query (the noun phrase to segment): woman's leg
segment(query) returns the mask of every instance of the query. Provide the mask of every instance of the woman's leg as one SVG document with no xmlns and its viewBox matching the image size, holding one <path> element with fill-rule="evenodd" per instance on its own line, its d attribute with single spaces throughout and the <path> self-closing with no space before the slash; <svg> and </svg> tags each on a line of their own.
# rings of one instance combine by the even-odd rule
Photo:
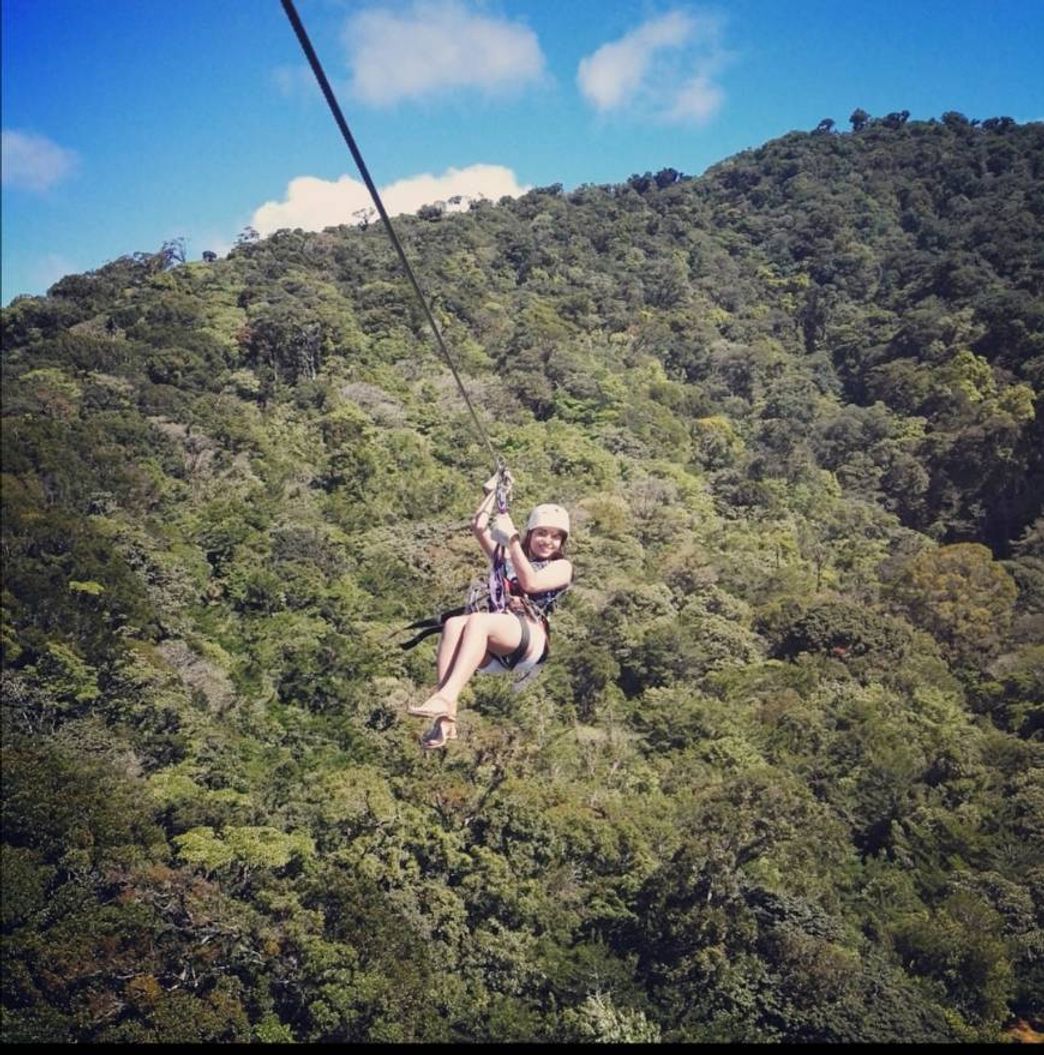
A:
<svg viewBox="0 0 1044 1055">
<path fill-rule="evenodd" d="M 436 658 L 437 680 L 437 688 L 441 689 L 456 657 L 457 650 L 468 618 L 467 614 L 450 618 L 445 621 L 438 645 Z"/>
<path fill-rule="evenodd" d="M 491 654 L 508 655 L 521 643 L 522 630 L 519 620 L 513 613 L 494 613 L 476 612 L 460 618 L 463 625 L 451 629 L 449 624 L 455 620 L 448 620 L 444 638 L 440 644 L 438 664 L 439 682 L 436 694 L 418 708 L 411 709 L 411 713 L 435 714 L 437 709 L 444 704 L 442 713 L 455 714 L 457 700 L 464 687 L 478 668 L 488 662 Z"/>
<path fill-rule="evenodd" d="M 489 654 L 508 655 L 518 646 L 522 635 L 521 626 L 517 617 L 512 613 L 488 613 L 479 612 L 469 615 L 459 641 L 454 660 L 439 691 L 439 695 L 454 705 L 460 693 L 476 670 L 488 660 Z"/>
</svg>

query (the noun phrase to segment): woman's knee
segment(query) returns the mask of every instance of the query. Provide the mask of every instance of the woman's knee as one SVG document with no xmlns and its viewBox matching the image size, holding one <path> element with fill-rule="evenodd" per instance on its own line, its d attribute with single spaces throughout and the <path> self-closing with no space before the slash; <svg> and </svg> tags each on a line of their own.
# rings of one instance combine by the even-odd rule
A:
<svg viewBox="0 0 1044 1055">
<path fill-rule="evenodd" d="M 480 623 L 481 630 L 492 650 L 500 654 L 512 650 L 517 647 L 521 640 L 524 631 L 521 620 L 514 613 L 484 613 L 484 622 Z"/>
<path fill-rule="evenodd" d="M 466 628 L 473 628 L 484 632 L 488 632 L 490 628 L 496 625 L 496 613 L 478 612 L 474 612 L 462 617 L 465 621 Z"/>
<path fill-rule="evenodd" d="M 490 622 L 490 613 L 480 612 L 472 612 L 448 618 L 443 625 L 443 633 L 449 635 L 452 639 L 468 633 L 473 634 L 488 634 L 491 628 L 496 624 Z"/>
</svg>

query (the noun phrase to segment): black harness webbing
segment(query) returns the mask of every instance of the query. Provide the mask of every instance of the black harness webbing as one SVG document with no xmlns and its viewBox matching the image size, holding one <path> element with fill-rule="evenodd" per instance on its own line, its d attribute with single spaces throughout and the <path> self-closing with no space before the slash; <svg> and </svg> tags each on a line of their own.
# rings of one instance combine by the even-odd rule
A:
<svg viewBox="0 0 1044 1055">
<path fill-rule="evenodd" d="M 399 647 L 404 650 L 411 649 L 432 634 L 441 632 L 445 621 L 453 617 L 465 614 L 467 610 L 466 606 L 461 607 L 443 612 L 432 618 L 418 620 L 402 628 L 400 632 L 408 630 L 419 630 L 421 631 L 408 641 L 399 643 Z"/>
<path fill-rule="evenodd" d="M 519 644 L 510 654 L 504 656 L 494 655 L 494 659 L 506 670 L 513 670 L 526 655 L 529 649 L 531 640 L 531 632 L 526 618 L 520 612 L 515 612 L 521 627 L 521 636 Z"/>
</svg>

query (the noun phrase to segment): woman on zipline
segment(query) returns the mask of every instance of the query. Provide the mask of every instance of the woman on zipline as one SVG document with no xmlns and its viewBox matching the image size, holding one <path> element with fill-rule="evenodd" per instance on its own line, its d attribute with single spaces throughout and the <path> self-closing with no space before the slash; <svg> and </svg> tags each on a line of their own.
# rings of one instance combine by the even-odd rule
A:
<svg viewBox="0 0 1044 1055">
<path fill-rule="evenodd" d="M 471 530 L 487 556 L 494 560 L 501 546 L 505 560 L 504 578 L 507 589 L 507 608 L 503 611 L 475 611 L 445 619 L 436 657 L 437 689 L 423 704 L 407 709 L 409 714 L 433 719 L 433 724 L 420 740 L 425 749 L 445 748 L 447 741 L 456 738 L 456 714 L 459 695 L 474 673 L 527 672 L 547 658 L 549 638 L 548 618 L 561 594 L 568 588 L 573 576 L 572 564 L 562 553 L 571 528 L 567 511 L 559 505 L 543 504 L 533 509 L 522 537 L 506 512 L 493 516 L 497 482 L 496 475 L 484 485 L 485 495 L 472 517 Z"/>
</svg>

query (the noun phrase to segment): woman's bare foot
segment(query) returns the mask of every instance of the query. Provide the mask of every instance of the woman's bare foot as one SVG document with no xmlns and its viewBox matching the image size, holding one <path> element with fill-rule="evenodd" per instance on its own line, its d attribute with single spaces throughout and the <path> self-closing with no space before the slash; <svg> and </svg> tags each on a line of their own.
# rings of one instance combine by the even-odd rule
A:
<svg viewBox="0 0 1044 1055">
<path fill-rule="evenodd" d="M 430 697 L 422 704 L 418 706 L 412 706 L 408 708 L 408 714 L 416 716 L 436 718 L 445 715 L 451 719 L 455 718 L 456 706 L 455 701 L 451 701 L 436 693 Z"/>
</svg>

